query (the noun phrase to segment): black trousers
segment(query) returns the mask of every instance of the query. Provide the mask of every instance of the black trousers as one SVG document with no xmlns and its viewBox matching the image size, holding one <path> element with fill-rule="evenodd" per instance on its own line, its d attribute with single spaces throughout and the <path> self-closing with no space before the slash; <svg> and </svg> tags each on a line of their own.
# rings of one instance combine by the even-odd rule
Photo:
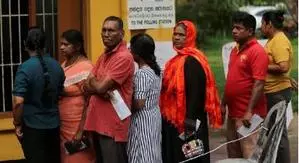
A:
<svg viewBox="0 0 299 163">
<path fill-rule="evenodd" d="M 96 153 L 96 155 L 97 163 L 128 163 L 128 160 L 126 150 L 126 144 L 128 143 L 122 142 L 116 142 L 110 137 L 93 132 L 93 141 Z"/>
<path fill-rule="evenodd" d="M 60 136 L 59 138 L 60 131 L 58 126 L 58 128 L 50 129 L 35 129 L 24 125 L 22 129 L 23 133 L 23 137 L 21 141 L 22 147 L 26 160 L 27 163 L 60 163 Z"/>
<path fill-rule="evenodd" d="M 282 134 L 282 135 L 278 150 L 277 156 L 276 163 L 290 163 L 290 149 L 289 144 L 288 133 L 286 123 Z M 271 93 L 266 94 L 267 99 L 267 103 L 268 111 L 276 104 L 283 100 L 285 100 L 287 104 L 288 104 L 291 99 L 291 88 L 288 88 L 277 92 Z M 275 121 L 275 117 L 274 116 L 270 118 L 271 122 L 269 123 L 273 125 Z M 276 115 L 275 113 L 274 115 Z"/>
</svg>

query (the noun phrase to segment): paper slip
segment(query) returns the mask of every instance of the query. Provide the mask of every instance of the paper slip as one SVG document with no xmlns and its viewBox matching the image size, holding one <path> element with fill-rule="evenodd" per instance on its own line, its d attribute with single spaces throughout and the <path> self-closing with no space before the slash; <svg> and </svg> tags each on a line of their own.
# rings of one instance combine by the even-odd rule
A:
<svg viewBox="0 0 299 163">
<path fill-rule="evenodd" d="M 198 131 L 199 127 L 200 127 L 201 121 L 197 119 L 196 120 L 195 131 Z M 185 136 L 185 132 L 182 132 L 179 136 L 180 139 L 184 141 L 186 140 L 184 139 L 189 137 L 187 136 Z M 195 132 L 191 133 L 194 134 L 195 134 Z"/>
<path fill-rule="evenodd" d="M 246 136 L 252 132 L 263 122 L 263 117 L 262 119 L 259 115 L 255 114 L 254 114 L 251 119 L 250 122 L 251 124 L 249 128 L 248 128 L 243 125 L 236 131 L 243 136 Z"/>
<path fill-rule="evenodd" d="M 128 107 L 125 103 L 120 94 L 117 90 L 115 90 L 110 93 L 110 100 L 116 112 L 120 119 L 121 120 L 123 120 L 131 115 L 130 109 Z"/>
<path fill-rule="evenodd" d="M 90 73 L 89 71 L 84 71 L 86 72 L 82 72 L 67 78 L 66 80 L 65 78 L 64 87 L 67 87 L 74 84 L 78 83 L 83 80 L 87 79 L 87 77 L 88 77 Z"/>
<path fill-rule="evenodd" d="M 197 132 L 200 126 L 201 122 L 201 121 L 197 119 L 196 120 L 196 128 L 195 128 Z"/>
</svg>

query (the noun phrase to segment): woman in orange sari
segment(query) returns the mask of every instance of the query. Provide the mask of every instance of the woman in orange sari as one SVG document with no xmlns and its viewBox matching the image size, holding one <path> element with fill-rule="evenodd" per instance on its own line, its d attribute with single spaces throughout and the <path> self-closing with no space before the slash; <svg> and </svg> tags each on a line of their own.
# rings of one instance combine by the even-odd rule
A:
<svg viewBox="0 0 299 163">
<path fill-rule="evenodd" d="M 200 139 L 202 142 L 202 149 L 201 153 L 209 152 L 208 126 L 207 113 L 211 127 L 219 128 L 222 124 L 220 105 L 214 77 L 206 58 L 202 52 L 196 48 L 196 29 L 193 23 L 189 21 L 180 21 L 175 27 L 173 33 L 173 45 L 174 49 L 177 53 L 177 55 L 168 61 L 165 66 L 164 75 L 162 83 L 162 89 L 160 99 L 160 105 L 162 116 L 162 151 L 163 163 L 177 163 L 186 160 L 189 156 L 184 153 L 190 149 L 187 148 L 183 153 L 182 146 L 192 140 Z M 209 155 L 205 155 L 189 162 L 204 163 L 209 163 L 210 159 Z M 186 139 L 191 135 L 192 135 L 191 139 Z"/>
<path fill-rule="evenodd" d="M 84 49 L 84 43 L 82 35 L 79 31 L 75 30 L 68 30 L 63 33 L 61 38 L 60 53 L 64 56 L 66 60 L 62 65 L 66 78 L 64 85 L 64 95 L 61 99 L 59 103 L 59 107 L 61 124 L 60 134 L 61 140 L 61 163 L 87 163 L 94 162 L 95 158 L 93 152 L 91 148 L 69 155 L 66 152 L 64 145 L 65 141 L 80 140 L 82 137 L 82 132 L 84 120 L 80 121 L 86 117 L 84 117 L 86 109 L 85 106 L 87 106 L 85 98 L 82 89 L 82 84 L 89 74 L 93 66 L 86 56 Z"/>
</svg>

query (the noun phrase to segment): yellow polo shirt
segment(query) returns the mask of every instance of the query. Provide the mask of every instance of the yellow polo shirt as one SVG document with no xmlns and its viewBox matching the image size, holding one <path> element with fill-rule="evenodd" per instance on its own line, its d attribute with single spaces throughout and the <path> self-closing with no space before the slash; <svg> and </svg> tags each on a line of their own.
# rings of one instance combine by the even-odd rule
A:
<svg viewBox="0 0 299 163">
<path fill-rule="evenodd" d="M 280 74 L 272 74 L 268 73 L 266 78 L 265 89 L 265 93 L 271 93 L 275 92 L 291 87 L 290 79 L 289 77 L 292 67 L 293 57 L 293 53 L 292 46 L 289 40 L 285 35 L 283 32 L 277 32 L 272 39 L 268 40 L 268 41 L 265 46 L 265 49 L 268 55 L 269 59 L 269 64 L 275 63 L 276 64 L 285 61 L 289 62 L 290 67 L 289 68 L 288 72 Z"/>
</svg>

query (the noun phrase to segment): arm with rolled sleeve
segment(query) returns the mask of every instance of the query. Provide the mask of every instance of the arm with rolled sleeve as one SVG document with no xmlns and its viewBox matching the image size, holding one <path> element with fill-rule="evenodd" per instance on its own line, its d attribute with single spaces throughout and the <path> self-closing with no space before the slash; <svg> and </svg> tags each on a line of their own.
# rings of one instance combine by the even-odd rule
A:
<svg viewBox="0 0 299 163">
<path fill-rule="evenodd" d="M 134 67 L 133 61 L 134 60 L 124 55 L 122 55 L 115 60 L 110 67 L 112 67 L 106 73 L 107 75 L 101 77 L 104 77 L 100 80 L 98 80 L 94 77 L 90 79 L 90 86 L 93 87 L 96 93 L 97 94 L 101 95 L 107 93 L 107 91 L 112 89 L 119 85 L 122 85 L 128 78 L 130 74 L 129 72 L 132 72 Z"/>
<path fill-rule="evenodd" d="M 14 87 L 13 92 L 13 106 L 12 110 L 13 110 L 14 123 L 16 124 L 20 124 L 21 122 L 21 118 L 23 110 L 22 106 L 24 102 L 24 99 L 28 89 L 29 83 L 29 79 L 28 75 L 24 69 L 23 70 L 22 66 L 21 64 L 16 74 Z"/>
<path fill-rule="evenodd" d="M 25 96 L 27 92 L 29 84 L 29 78 L 26 72 L 22 69 L 22 65 L 20 65 L 18 70 L 16 74 L 14 87 L 13 94 L 13 102 L 12 100 L 13 106 L 12 110 L 13 112 L 13 123 L 15 127 L 15 131 L 18 138 L 21 138 L 22 136 L 22 123 L 23 107 Z"/>
</svg>

